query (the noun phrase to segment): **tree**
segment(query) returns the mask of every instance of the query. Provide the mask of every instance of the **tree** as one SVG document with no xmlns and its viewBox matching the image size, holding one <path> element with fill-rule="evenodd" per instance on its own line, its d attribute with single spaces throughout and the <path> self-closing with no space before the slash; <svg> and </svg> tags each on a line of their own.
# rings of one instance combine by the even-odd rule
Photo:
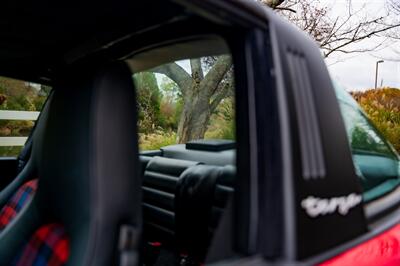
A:
<svg viewBox="0 0 400 266">
<path fill-rule="evenodd" d="M 400 24 L 391 22 L 384 14 L 370 18 L 363 17 L 365 6 L 359 9 L 354 10 L 351 0 L 347 1 L 347 13 L 340 16 L 333 16 L 330 12 L 330 7 L 318 1 L 302 0 L 258 0 L 275 10 L 308 33 L 319 43 L 325 57 L 329 56 L 334 53 L 348 53 L 359 52 L 376 49 L 380 44 L 372 47 L 362 49 L 354 49 L 351 45 L 398 27 Z M 190 59 L 190 72 L 175 62 L 152 69 L 155 72 L 164 74 L 174 81 L 180 89 L 183 101 L 183 106 L 178 125 L 178 143 L 184 143 L 190 140 L 203 138 L 212 115 L 215 111 L 219 103 L 233 91 L 232 64 L 230 56 L 221 56 L 217 58 L 210 57 L 206 60 L 196 59 Z"/>
<path fill-rule="evenodd" d="M 148 133 L 152 131 L 159 123 L 160 117 L 160 111 L 161 95 L 155 75 L 153 73 L 145 72 L 134 74 L 134 79 L 137 90 L 138 97 L 139 123 L 139 129 L 144 133 Z"/>
<path fill-rule="evenodd" d="M 400 14 L 400 2 L 396 0 L 388 0 L 388 5 L 390 10 L 396 14 Z"/>
<path fill-rule="evenodd" d="M 379 14 L 368 14 L 366 4 L 356 9 L 351 0 L 347 0 L 346 7 L 346 12 L 343 12 L 339 15 L 332 15 L 331 8 L 326 2 L 305 0 L 259 0 L 263 3 L 277 10 L 283 16 L 307 33 L 318 42 L 325 58 L 335 53 L 350 53 L 372 51 L 383 45 L 384 40 L 377 44 L 369 47 L 359 48 L 354 48 L 354 44 L 373 37 L 380 37 L 385 33 L 400 27 L 400 22 L 394 17 L 390 11 Z M 393 8 L 398 11 L 400 8 L 397 0 L 387 0 L 393 2 Z"/>
<path fill-rule="evenodd" d="M 190 140 L 204 138 L 211 115 L 215 110 L 220 102 L 227 96 L 232 89 L 233 83 L 233 79 L 228 77 L 228 73 L 232 66 L 231 56 L 223 55 L 215 59 L 206 73 L 202 68 L 206 66 L 206 62 L 198 58 L 190 60 L 190 73 L 176 63 L 172 63 L 161 66 L 154 69 L 152 71 L 166 75 L 176 83 L 180 89 L 183 101 L 183 107 L 178 126 L 177 143 L 185 143 Z"/>
</svg>

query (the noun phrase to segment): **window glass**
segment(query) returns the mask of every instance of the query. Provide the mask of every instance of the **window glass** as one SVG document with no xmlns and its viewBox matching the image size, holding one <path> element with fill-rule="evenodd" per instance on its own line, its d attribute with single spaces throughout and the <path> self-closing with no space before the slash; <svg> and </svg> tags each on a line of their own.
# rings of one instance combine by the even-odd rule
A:
<svg viewBox="0 0 400 266">
<path fill-rule="evenodd" d="M 346 104 L 342 103 L 341 106 L 342 111 L 345 115 L 343 117 L 345 121 L 348 138 L 350 141 L 351 146 L 353 150 L 357 150 L 360 152 L 373 153 L 379 155 L 395 158 L 395 155 L 392 150 L 385 141 L 381 138 L 373 127 L 363 114 L 358 110 Z"/>
<path fill-rule="evenodd" d="M 232 63 L 229 55 L 220 55 L 182 60 L 162 65 L 145 72 L 134 73 L 134 82 L 138 92 L 139 126 L 139 144 L 141 150 L 153 150 L 173 144 L 186 143 L 191 140 L 206 139 L 220 139 L 235 140 L 234 116 L 233 77 Z"/>
<path fill-rule="evenodd" d="M 349 142 L 351 149 L 356 172 L 360 179 L 364 192 L 364 201 L 370 201 L 380 197 L 391 191 L 399 185 L 400 181 L 399 177 L 400 175 L 399 171 L 400 167 L 398 155 L 388 142 L 378 131 L 372 124 L 372 123 L 366 116 L 356 102 L 348 93 L 336 85 L 336 91 L 345 125 Z"/>
<path fill-rule="evenodd" d="M 164 264 L 175 265 L 177 261 L 188 261 L 195 266 L 204 263 L 208 247 L 225 208 L 234 192 L 236 170 L 234 76 L 231 56 L 227 54 L 228 48 L 220 38 L 208 38 L 160 47 L 135 55 L 127 61 L 132 70 L 137 98 L 139 142 L 140 150 L 139 159 L 141 164 L 143 177 L 143 202 L 144 243 L 148 243 L 143 249 L 142 257 L 145 265 L 156 265 L 163 259 Z M 162 243 L 160 251 L 155 255 L 152 243 Z M 160 255 L 175 249 L 178 257 Z M 196 224 L 196 233 L 186 225 Z M 206 197 L 208 201 L 198 201 Z"/>
<path fill-rule="evenodd" d="M 50 87 L 8 78 L 4 77 L 0 77 L 0 157 L 18 156 L 30 133 L 48 95 L 50 91 Z"/>
</svg>

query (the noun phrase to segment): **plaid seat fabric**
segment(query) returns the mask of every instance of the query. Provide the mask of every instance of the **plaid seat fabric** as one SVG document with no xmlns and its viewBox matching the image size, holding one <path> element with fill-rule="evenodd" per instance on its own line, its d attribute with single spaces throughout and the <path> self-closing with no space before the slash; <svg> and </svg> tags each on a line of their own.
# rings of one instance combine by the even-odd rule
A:
<svg viewBox="0 0 400 266">
<path fill-rule="evenodd" d="M 59 224 L 54 223 L 52 224 L 48 224 L 41 227 L 35 232 L 27 244 L 23 248 L 11 264 L 13 266 L 62 266 L 66 264 L 69 254 L 69 240 L 63 226 Z"/>
<path fill-rule="evenodd" d="M 13 219 L 31 198 L 36 190 L 37 186 L 37 179 L 35 179 L 25 183 L 24 185 L 20 187 L 17 191 L 8 201 L 5 206 L 1 209 L 0 214 L 0 231 L 4 229 Z"/>
</svg>

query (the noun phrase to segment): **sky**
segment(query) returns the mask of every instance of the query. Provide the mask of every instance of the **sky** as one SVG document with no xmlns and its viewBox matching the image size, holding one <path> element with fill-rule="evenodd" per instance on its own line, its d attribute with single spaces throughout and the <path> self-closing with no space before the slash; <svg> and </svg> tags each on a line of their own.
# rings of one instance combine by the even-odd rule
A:
<svg viewBox="0 0 400 266">
<path fill-rule="evenodd" d="M 400 50 L 400 42 L 388 42 L 376 51 L 370 52 L 351 54 L 334 54 L 326 60 L 327 65 L 332 77 L 344 86 L 349 90 L 363 90 L 374 87 L 375 81 L 375 73 L 376 61 L 385 58 L 392 58 L 397 56 L 393 53 L 393 48 Z M 383 63 L 379 64 L 378 79 L 378 87 L 380 85 L 400 88 L 400 62 L 386 61 Z M 384 0 L 352 0 L 354 7 L 360 7 L 365 4 L 366 13 L 375 14 L 384 10 Z M 345 11 L 345 1 L 341 0 L 331 1 L 332 5 L 332 11 L 334 16 L 339 15 Z M 381 42 L 383 38 L 374 37 L 356 44 L 353 48 L 372 47 Z M 400 55 L 396 57 L 400 59 Z"/>
</svg>

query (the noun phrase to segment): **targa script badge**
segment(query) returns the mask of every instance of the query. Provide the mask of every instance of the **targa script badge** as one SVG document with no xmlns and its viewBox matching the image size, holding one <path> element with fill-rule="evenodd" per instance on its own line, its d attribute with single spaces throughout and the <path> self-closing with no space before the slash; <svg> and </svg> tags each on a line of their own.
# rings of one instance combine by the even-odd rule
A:
<svg viewBox="0 0 400 266">
<path fill-rule="evenodd" d="M 309 196 L 305 199 L 302 200 L 301 205 L 305 210 L 308 215 L 313 218 L 322 215 L 331 214 L 337 211 L 340 214 L 344 216 L 348 213 L 350 209 L 360 204 L 362 200 L 362 196 L 354 193 L 346 196 L 330 198 L 329 199 L 319 198 L 313 196 Z"/>
</svg>

